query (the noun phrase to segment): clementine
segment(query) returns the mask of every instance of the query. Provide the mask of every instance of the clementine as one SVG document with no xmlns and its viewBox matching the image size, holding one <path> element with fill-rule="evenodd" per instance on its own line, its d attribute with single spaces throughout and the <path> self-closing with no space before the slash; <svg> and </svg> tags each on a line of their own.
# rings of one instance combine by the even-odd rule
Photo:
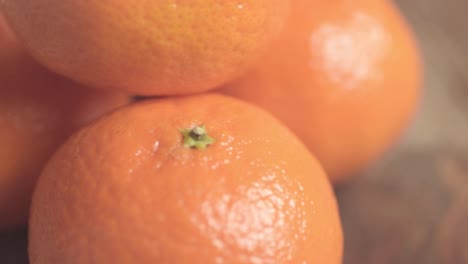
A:
<svg viewBox="0 0 468 264">
<path fill-rule="evenodd" d="M 42 166 L 58 145 L 76 129 L 105 112 L 124 104 L 128 101 L 128 97 L 121 94 L 95 91 L 78 85 L 49 72 L 38 65 L 28 56 L 15 40 L 0 15 L 0 163 L 0 230 L 18 227 L 26 224 L 30 201 L 34 184 L 41 171 Z"/>
<path fill-rule="evenodd" d="M 113 0 L 104 2 L 97 0 L 88 1 L 76 0 L 3 0 L 0 4 L 13 28 L 34 56 L 42 63 L 54 71 L 76 80 L 98 87 L 123 90 L 142 95 L 159 95 L 184 94 L 205 91 L 235 77 L 251 64 L 254 59 L 279 32 L 289 9 L 289 0 L 254 0 L 232 1 L 206 0 L 175 0 L 143 1 Z"/>
<path fill-rule="evenodd" d="M 29 251 L 32 264 L 51 263 L 263 263 L 306 263 L 339 264 L 342 257 L 342 233 L 334 194 L 321 167 L 297 138 L 285 127 L 264 111 L 241 101 L 217 95 L 207 94 L 198 96 L 144 101 L 117 111 L 81 130 L 69 139 L 50 160 L 39 180 L 33 199 L 30 227 Z"/>
<path fill-rule="evenodd" d="M 419 50 L 408 25 L 391 1 L 372 1 L 368 0 L 346 1 L 303 1 L 299 0 L 294 2 L 293 13 L 280 40 L 274 46 L 270 52 L 255 69 L 244 77 L 224 88 L 223 92 L 254 103 L 268 110 L 281 120 L 297 134 L 317 157 L 334 182 L 342 182 L 377 158 L 393 143 L 410 120 L 417 105 L 422 79 L 422 68 Z"/>
</svg>

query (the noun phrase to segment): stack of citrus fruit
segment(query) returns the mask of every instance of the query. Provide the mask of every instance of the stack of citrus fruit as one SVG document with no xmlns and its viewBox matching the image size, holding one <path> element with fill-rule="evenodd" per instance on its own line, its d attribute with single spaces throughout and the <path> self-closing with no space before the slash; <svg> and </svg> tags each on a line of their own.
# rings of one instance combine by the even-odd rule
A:
<svg viewBox="0 0 468 264">
<path fill-rule="evenodd" d="M 0 189 L 0 229 L 14 228 L 29 222 L 29 251 L 31 263 L 305 263 L 337 264 L 342 262 L 343 240 L 337 204 L 330 182 L 341 182 L 376 159 L 394 141 L 410 119 L 417 102 L 421 77 L 421 67 L 416 46 L 407 25 L 389 1 L 258 0 L 228 1 L 200 0 L 164 0 L 158 1 L 2 0 L 0 6 L 8 24 L 0 20 Z M 159 96 L 136 102 L 130 102 L 130 96 Z M 214 89 L 227 95 L 207 93 Z"/>
</svg>

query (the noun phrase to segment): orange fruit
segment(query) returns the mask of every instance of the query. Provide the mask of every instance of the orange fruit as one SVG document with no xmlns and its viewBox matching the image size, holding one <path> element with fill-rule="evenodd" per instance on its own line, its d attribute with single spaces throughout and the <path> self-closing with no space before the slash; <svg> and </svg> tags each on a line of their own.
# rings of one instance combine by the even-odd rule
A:
<svg viewBox="0 0 468 264">
<path fill-rule="evenodd" d="M 115 0 L 104 2 L 97 0 L 86 1 L 78 0 L 5 0 L 0 2 L 12 27 L 37 59 L 52 70 L 76 80 L 98 87 L 123 90 L 142 95 L 159 95 L 184 94 L 205 91 L 239 75 L 279 32 L 289 9 L 289 0 L 254 0 L 232 1 L 206 0 L 178 0 L 142 1 Z"/>
<path fill-rule="evenodd" d="M 268 110 L 292 129 L 320 161 L 333 182 L 343 182 L 356 172 L 364 168 L 383 153 L 396 139 L 412 117 L 418 101 L 422 79 L 422 68 L 419 51 L 413 35 L 404 19 L 391 2 L 363 0 L 353 1 L 298 1 L 294 2 L 291 19 L 287 23 L 284 33 L 269 53 L 254 70 L 241 79 L 225 87 L 222 92 L 254 103 Z"/>
<path fill-rule="evenodd" d="M 105 112 L 127 102 L 129 97 L 120 94 L 105 92 L 99 92 L 83 87 L 53 74 L 40 67 L 25 53 L 7 30 L 1 16 L 0 17 L 0 153 L 0 230 L 21 226 L 26 224 L 30 201 L 34 184 L 45 162 L 59 144 L 77 128 Z"/>
<path fill-rule="evenodd" d="M 34 196 L 30 224 L 29 251 L 32 264 L 51 263 L 305 263 L 341 264 L 342 248 L 342 235 L 335 197 L 323 170 L 299 140 L 286 128 L 264 111 L 238 100 L 217 95 L 206 94 L 197 96 L 144 101 L 117 111 L 81 130 L 69 139 L 50 160 L 39 180 Z"/>
</svg>

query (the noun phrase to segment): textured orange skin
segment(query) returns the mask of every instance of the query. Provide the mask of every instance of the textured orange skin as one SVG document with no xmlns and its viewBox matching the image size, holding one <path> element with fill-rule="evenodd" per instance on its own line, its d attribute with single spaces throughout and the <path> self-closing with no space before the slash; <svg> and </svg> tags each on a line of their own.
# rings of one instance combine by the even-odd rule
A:
<svg viewBox="0 0 468 264">
<path fill-rule="evenodd" d="M 30 228 L 30 259 L 32 264 L 53 263 L 309 263 L 341 264 L 343 241 L 336 201 L 328 180 L 320 166 L 303 145 L 291 132 L 263 110 L 229 97 L 207 94 L 198 96 L 144 101 L 117 111 L 80 131 L 64 144 L 49 162 L 40 178 L 33 200 Z M 209 135 L 217 141 L 202 151 L 183 147 L 181 130 L 205 123 Z"/>
<path fill-rule="evenodd" d="M 158 95 L 185 94 L 209 90 L 237 76 L 250 65 L 254 59 L 279 32 L 289 9 L 289 0 L 254 0 L 232 1 L 206 0 L 161 0 L 157 1 L 135 0 L 84 1 L 80 0 L 4 0 L 1 4 L 8 19 L 15 31 L 37 59 L 52 70 L 76 80 L 98 87 L 123 90 L 142 95 Z"/>
<path fill-rule="evenodd" d="M 103 113 L 128 102 L 128 97 L 120 94 L 99 92 L 83 87 L 47 71 L 38 65 L 19 47 L 14 38 L 7 30 L 0 15 L 0 182 L 0 230 L 8 229 L 26 225 L 31 196 L 34 184 L 45 162 L 59 144 L 76 129 Z"/>
<path fill-rule="evenodd" d="M 247 76 L 225 88 L 222 92 L 254 103 L 270 111 L 296 133 L 322 164 L 332 181 L 336 183 L 346 181 L 354 173 L 368 165 L 380 155 L 393 143 L 410 120 L 417 105 L 422 81 L 422 68 L 419 51 L 404 19 L 390 1 L 359 0 L 355 1 L 342 0 L 334 1 L 303 1 L 299 0 L 294 2 L 292 19 L 288 23 L 281 39 L 273 48 L 268 56 Z"/>
</svg>

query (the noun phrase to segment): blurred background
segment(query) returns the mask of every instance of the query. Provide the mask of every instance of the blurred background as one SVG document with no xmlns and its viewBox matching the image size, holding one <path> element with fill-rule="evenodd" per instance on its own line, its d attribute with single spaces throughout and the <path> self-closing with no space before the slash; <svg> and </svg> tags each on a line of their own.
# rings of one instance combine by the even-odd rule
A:
<svg viewBox="0 0 468 264">
<path fill-rule="evenodd" d="M 464 264 L 468 262 L 468 190 L 468 169 L 468 24 L 465 20 L 468 7 L 468 0 L 398 0 L 397 3 L 412 26 L 419 39 L 424 55 L 426 68 L 425 92 L 420 112 L 400 144 L 388 153 L 381 162 L 370 168 L 354 181 L 336 188 L 339 201 L 345 234 L 345 264 L 427 264 Z M 24 230 L 0 235 L 0 264 L 20 264 L 27 263 L 26 245 L 28 236 Z"/>
<path fill-rule="evenodd" d="M 345 264 L 389 263 L 410 264 L 461 264 L 468 263 L 468 171 L 468 24 L 466 20 L 467 0 L 400 0 L 395 1 L 411 24 L 418 38 L 424 54 L 426 67 L 425 84 L 425 92 L 420 112 L 402 142 L 397 146 L 378 164 L 371 168 L 355 181 L 337 189 L 345 233 Z"/>
</svg>

